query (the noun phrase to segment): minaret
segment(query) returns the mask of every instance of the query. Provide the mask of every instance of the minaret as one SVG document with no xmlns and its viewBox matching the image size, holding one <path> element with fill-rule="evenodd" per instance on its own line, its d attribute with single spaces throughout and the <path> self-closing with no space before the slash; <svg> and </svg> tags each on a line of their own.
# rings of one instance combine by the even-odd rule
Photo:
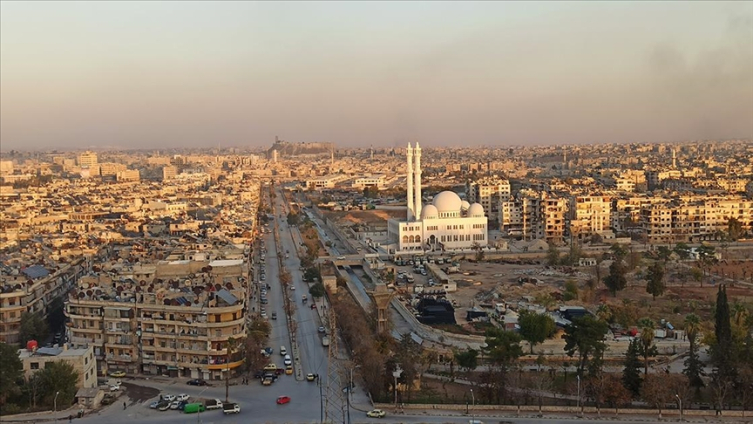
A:
<svg viewBox="0 0 753 424">
<path fill-rule="evenodd" d="M 676 149 L 673 148 L 672 151 L 672 167 L 673 169 L 677 169 L 676 162 Z"/>
<path fill-rule="evenodd" d="M 407 220 L 410 221 L 413 219 L 414 215 L 413 190 L 413 150 L 409 142 L 408 144 L 407 151 L 407 175 L 406 179 L 407 185 Z"/>
<path fill-rule="evenodd" d="M 414 150 L 415 166 L 414 174 L 415 184 L 414 182 L 415 187 L 414 191 L 415 195 L 415 200 L 414 213 L 416 218 L 420 219 L 421 215 L 422 205 L 421 182 L 421 149 L 418 141 Z"/>
</svg>

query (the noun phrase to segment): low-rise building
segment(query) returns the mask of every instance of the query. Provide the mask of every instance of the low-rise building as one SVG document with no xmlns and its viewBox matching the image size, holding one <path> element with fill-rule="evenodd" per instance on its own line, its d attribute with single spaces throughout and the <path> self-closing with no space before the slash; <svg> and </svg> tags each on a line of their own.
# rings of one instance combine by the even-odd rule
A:
<svg viewBox="0 0 753 424">
<path fill-rule="evenodd" d="M 97 387 L 97 363 L 92 347 L 84 345 L 80 347 L 73 347 L 67 343 L 59 347 L 45 347 L 37 348 L 36 345 L 30 345 L 31 349 L 19 349 L 19 356 L 23 364 L 24 378 L 28 380 L 34 373 L 45 368 L 49 363 L 63 361 L 69 363 L 78 374 L 78 379 L 76 385 L 77 389 L 84 388 L 93 388 Z"/>
</svg>

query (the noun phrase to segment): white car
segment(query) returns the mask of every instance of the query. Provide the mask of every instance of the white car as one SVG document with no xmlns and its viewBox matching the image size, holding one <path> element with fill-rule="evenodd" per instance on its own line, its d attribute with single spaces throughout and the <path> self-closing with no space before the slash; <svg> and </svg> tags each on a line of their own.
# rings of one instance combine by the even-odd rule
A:
<svg viewBox="0 0 753 424">
<path fill-rule="evenodd" d="M 291 286 L 290 289 L 294 291 L 295 290 L 295 286 Z"/>
<path fill-rule="evenodd" d="M 171 402 L 170 407 L 170 409 L 175 410 L 177 410 L 178 409 L 181 402 L 176 400 L 176 401 Z"/>
<path fill-rule="evenodd" d="M 285 355 L 284 360 L 284 365 L 288 366 L 292 365 L 292 361 L 290 356 L 289 355 Z"/>
<path fill-rule="evenodd" d="M 189 395 L 185 394 L 178 394 L 175 400 L 180 401 L 185 401 L 189 399 L 190 397 Z"/>
<path fill-rule="evenodd" d="M 119 391 L 120 389 L 120 385 L 111 385 L 109 388 L 109 389 L 111 392 L 115 391 Z"/>
<path fill-rule="evenodd" d="M 174 395 L 170 394 L 165 394 L 167 395 L 162 395 L 162 399 L 166 401 L 170 402 L 174 401 L 176 397 Z"/>
</svg>

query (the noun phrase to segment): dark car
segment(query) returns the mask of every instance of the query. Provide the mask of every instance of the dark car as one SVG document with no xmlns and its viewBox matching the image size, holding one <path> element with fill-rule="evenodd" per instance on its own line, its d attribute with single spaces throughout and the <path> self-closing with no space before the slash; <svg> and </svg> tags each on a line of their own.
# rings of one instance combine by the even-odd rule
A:
<svg viewBox="0 0 753 424">
<path fill-rule="evenodd" d="M 255 372 L 254 377 L 256 379 L 260 379 L 264 377 L 265 373 L 265 371 L 261 370 Z"/>
<path fill-rule="evenodd" d="M 192 379 L 187 382 L 188 385 L 197 386 L 206 386 L 207 384 L 207 382 L 205 380 L 201 379 Z"/>
</svg>

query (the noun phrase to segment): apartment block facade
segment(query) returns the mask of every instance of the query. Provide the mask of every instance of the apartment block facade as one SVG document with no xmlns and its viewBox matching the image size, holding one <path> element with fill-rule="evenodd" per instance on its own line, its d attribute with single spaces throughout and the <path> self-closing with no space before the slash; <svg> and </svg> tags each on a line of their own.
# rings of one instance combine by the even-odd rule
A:
<svg viewBox="0 0 753 424">
<path fill-rule="evenodd" d="M 486 212 L 487 216 L 490 220 L 499 221 L 500 202 L 511 200 L 511 187 L 509 181 L 504 179 L 493 177 L 487 177 L 474 181 L 467 182 L 467 191 L 469 203 L 477 203 L 481 204 Z"/>
<path fill-rule="evenodd" d="M 115 371 L 124 371 L 130 374 L 167 375 L 213 380 L 224 379 L 229 371 L 232 376 L 243 361 L 238 352 L 230 350 L 230 339 L 237 339 L 240 345 L 246 333 L 248 276 L 248 269 L 243 260 L 216 260 L 212 261 L 181 261 L 161 262 L 154 266 L 144 266 L 121 270 L 116 280 L 109 275 L 99 275 L 82 278 L 78 288 L 71 293 L 66 311 L 69 318 L 68 329 L 71 342 L 91 344 L 99 361 L 99 374 L 103 375 Z"/>
</svg>

